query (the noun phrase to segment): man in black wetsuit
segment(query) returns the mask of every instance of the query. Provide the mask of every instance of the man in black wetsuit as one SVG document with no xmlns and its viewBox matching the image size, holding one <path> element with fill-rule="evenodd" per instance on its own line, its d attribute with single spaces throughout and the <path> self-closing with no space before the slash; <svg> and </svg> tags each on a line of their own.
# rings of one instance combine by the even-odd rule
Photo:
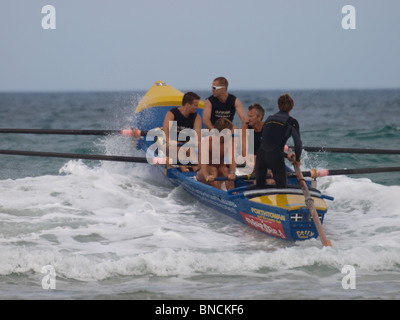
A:
<svg viewBox="0 0 400 320">
<path fill-rule="evenodd" d="M 292 137 L 294 141 L 295 148 L 295 153 L 291 152 L 286 157 L 292 162 L 297 162 L 300 166 L 300 158 L 302 150 L 302 143 L 300 137 L 299 125 L 297 120 L 289 116 L 289 114 L 295 104 L 289 94 L 284 94 L 278 100 L 279 112 L 268 117 L 264 125 L 262 139 L 262 144 L 257 153 L 255 175 L 256 173 L 256 184 L 257 188 L 261 188 L 265 187 L 267 170 L 271 169 L 277 188 L 286 188 L 287 184 L 287 175 L 286 171 L 284 147 L 288 139 Z"/>
<path fill-rule="evenodd" d="M 203 122 L 205 127 L 210 130 L 214 128 L 215 122 L 220 118 L 226 118 L 232 122 L 235 114 L 237 111 L 243 125 L 247 122 L 247 117 L 246 113 L 243 108 L 241 101 L 235 96 L 227 92 L 228 86 L 228 82 L 226 78 L 222 77 L 219 77 L 213 80 L 212 86 L 212 90 L 213 94 L 207 98 L 204 104 L 203 115 Z"/>
</svg>

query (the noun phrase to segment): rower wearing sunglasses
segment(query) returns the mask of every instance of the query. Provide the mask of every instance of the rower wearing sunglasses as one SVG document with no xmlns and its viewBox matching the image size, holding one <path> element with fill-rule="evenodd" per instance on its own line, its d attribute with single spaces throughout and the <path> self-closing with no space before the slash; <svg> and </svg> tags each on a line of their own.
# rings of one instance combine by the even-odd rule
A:
<svg viewBox="0 0 400 320">
<path fill-rule="evenodd" d="M 240 118 L 243 126 L 248 121 L 246 113 L 241 102 L 237 97 L 233 95 L 228 93 L 228 82 L 226 78 L 222 77 L 217 77 L 212 83 L 212 95 L 206 99 L 204 104 L 203 115 L 203 122 L 205 127 L 210 130 L 214 128 L 215 122 L 220 118 L 226 118 L 233 122 L 234 115 L 237 112 Z"/>
</svg>

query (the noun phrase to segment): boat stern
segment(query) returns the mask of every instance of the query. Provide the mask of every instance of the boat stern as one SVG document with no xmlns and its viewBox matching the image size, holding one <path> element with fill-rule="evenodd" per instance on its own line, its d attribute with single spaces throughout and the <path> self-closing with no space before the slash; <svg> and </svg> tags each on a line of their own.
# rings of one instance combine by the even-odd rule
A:
<svg viewBox="0 0 400 320">
<path fill-rule="evenodd" d="M 243 211 L 241 213 L 245 223 L 262 232 L 284 239 L 294 241 L 305 240 L 318 237 L 318 233 L 310 213 L 305 203 L 303 195 L 299 194 L 285 193 L 286 192 L 294 192 L 291 190 L 282 190 L 275 193 L 249 198 L 251 205 L 247 208 L 247 212 Z M 314 204 L 322 224 L 327 208 L 325 201 L 321 197 L 313 196 Z"/>
</svg>

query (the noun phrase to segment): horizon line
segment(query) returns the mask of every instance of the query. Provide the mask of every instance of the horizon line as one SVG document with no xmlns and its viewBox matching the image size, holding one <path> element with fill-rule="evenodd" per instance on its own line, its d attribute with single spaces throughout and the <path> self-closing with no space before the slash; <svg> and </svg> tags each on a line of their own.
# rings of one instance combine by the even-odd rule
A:
<svg viewBox="0 0 400 320">
<path fill-rule="evenodd" d="M 126 92 L 146 92 L 152 87 L 145 89 L 136 88 L 128 89 L 16 89 L 4 90 L 0 89 L 0 93 L 91 93 L 95 92 L 99 93 Z M 229 88 L 228 92 L 229 91 L 269 91 L 334 91 L 346 91 L 389 90 L 400 90 L 400 87 L 330 87 L 318 87 L 316 88 L 268 88 L 264 89 L 258 88 L 253 89 L 245 88 Z M 184 88 L 182 89 L 177 89 L 183 92 L 191 91 L 195 90 L 200 91 L 212 91 L 208 88 L 202 88 L 198 89 L 188 88 Z"/>
</svg>

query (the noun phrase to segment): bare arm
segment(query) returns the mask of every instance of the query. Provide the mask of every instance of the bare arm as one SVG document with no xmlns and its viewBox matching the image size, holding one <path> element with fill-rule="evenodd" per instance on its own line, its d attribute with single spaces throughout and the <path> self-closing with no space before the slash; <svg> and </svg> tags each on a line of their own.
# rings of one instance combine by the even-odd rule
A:
<svg viewBox="0 0 400 320">
<path fill-rule="evenodd" d="M 168 111 L 164 119 L 163 126 L 163 130 L 165 134 L 166 140 L 166 147 L 167 145 L 166 152 L 167 156 L 169 156 L 169 123 L 170 121 L 174 121 L 174 117 L 175 118 L 172 112 Z"/>
<path fill-rule="evenodd" d="M 214 128 L 214 127 L 211 122 L 211 118 L 212 108 L 211 102 L 207 99 L 206 99 L 204 104 L 203 113 L 203 122 L 205 127 L 210 130 Z"/>
<path fill-rule="evenodd" d="M 168 111 L 164 119 L 163 126 L 163 130 L 166 136 L 166 142 L 169 143 L 169 133 L 170 129 L 169 124 L 170 121 L 174 121 L 174 116 L 172 112 Z"/>
<path fill-rule="evenodd" d="M 237 112 L 241 120 L 242 124 L 242 126 L 246 124 L 248 121 L 248 119 L 245 111 L 244 110 L 242 103 L 238 98 L 236 98 L 235 105 L 236 112 Z"/>
</svg>

